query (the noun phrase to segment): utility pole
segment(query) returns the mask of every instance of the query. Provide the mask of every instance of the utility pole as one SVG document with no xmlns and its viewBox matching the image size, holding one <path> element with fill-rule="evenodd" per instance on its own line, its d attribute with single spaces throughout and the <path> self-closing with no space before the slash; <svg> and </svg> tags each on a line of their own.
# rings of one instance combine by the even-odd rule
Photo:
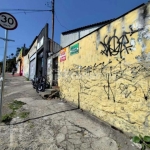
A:
<svg viewBox="0 0 150 150">
<path fill-rule="evenodd" d="M 51 46 L 51 52 L 53 53 L 54 52 L 53 49 L 54 35 L 54 20 L 55 6 L 55 0 L 52 0 L 51 4 L 52 2 L 52 33 Z"/>
<path fill-rule="evenodd" d="M 4 48 L 4 55 L 3 62 L 3 66 L 2 70 L 4 70 L 2 72 L 1 83 L 0 98 L 0 123 L 2 120 L 2 105 L 4 94 L 4 87 L 5 77 L 6 65 L 6 61 L 7 47 L 7 42 L 10 41 L 14 42 L 14 40 L 8 39 L 8 30 L 5 30 L 5 38 L 1 38 L 0 36 L 0 40 L 1 39 L 5 41 Z"/>
<path fill-rule="evenodd" d="M 55 6 L 55 0 L 53 0 L 51 1 L 52 7 L 52 33 L 51 42 L 50 49 L 52 54 L 50 60 L 51 58 L 51 74 L 50 77 L 51 75 L 50 79 L 50 83 L 52 88 L 53 82 L 53 60 L 54 46 L 54 20 Z"/>
</svg>

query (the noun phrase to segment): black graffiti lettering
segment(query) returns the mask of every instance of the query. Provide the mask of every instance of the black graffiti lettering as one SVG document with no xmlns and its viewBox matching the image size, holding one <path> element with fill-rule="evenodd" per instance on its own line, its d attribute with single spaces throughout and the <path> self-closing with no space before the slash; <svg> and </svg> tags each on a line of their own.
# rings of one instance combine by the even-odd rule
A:
<svg viewBox="0 0 150 150">
<path fill-rule="evenodd" d="M 107 85 L 108 83 L 107 87 L 105 84 L 104 86 L 104 90 L 108 97 L 109 100 L 110 98 L 110 94 L 112 94 L 114 102 L 115 102 L 115 98 L 114 94 L 110 85 L 110 81 L 109 74 L 107 74 Z"/>
<path fill-rule="evenodd" d="M 128 42 L 129 44 L 128 36 L 127 38 L 125 31 L 123 34 L 119 39 L 115 34 L 116 34 L 116 30 L 114 30 L 114 35 L 111 37 L 109 37 L 107 43 L 106 40 L 107 36 L 106 35 L 103 42 L 99 42 L 103 45 L 104 48 L 105 49 L 101 51 L 102 56 L 103 54 L 107 56 L 115 56 L 119 54 L 120 54 L 120 58 L 122 58 L 122 52 L 124 51 L 128 52 L 126 53 L 129 54 L 129 50 L 131 50 L 132 45 L 127 46 Z M 113 45 L 111 45 L 111 42 L 113 42 Z"/>
<path fill-rule="evenodd" d="M 121 92 L 120 94 L 124 94 L 126 99 L 127 98 L 128 98 L 129 95 L 137 90 L 137 87 L 134 85 L 129 84 L 125 85 L 126 84 L 122 83 L 119 85 L 119 88 Z"/>
<path fill-rule="evenodd" d="M 141 85 L 140 82 L 150 77 L 150 68 L 144 66 L 143 64 L 139 63 L 132 64 L 128 65 L 124 62 L 125 58 L 120 58 L 122 59 L 117 59 L 117 64 L 113 65 L 111 60 L 97 64 L 81 67 L 83 66 L 74 65 L 67 73 L 68 75 L 66 80 L 63 80 L 64 84 L 63 83 L 64 88 L 68 84 L 72 84 L 72 81 L 75 74 L 76 78 L 79 82 L 80 86 L 80 90 L 79 94 L 84 93 L 88 94 L 90 88 L 90 83 L 91 81 L 86 78 L 91 78 L 90 73 L 92 72 L 95 74 L 100 74 L 100 77 L 98 76 L 97 80 L 99 80 L 99 83 L 95 85 L 98 89 L 103 83 L 103 89 L 109 101 L 110 100 L 112 99 L 115 103 L 116 99 L 116 91 L 119 90 L 120 95 L 122 95 L 126 98 L 131 97 L 129 96 L 134 95 L 137 90 L 139 90 L 143 92 L 142 98 L 147 101 L 150 97 L 150 87 L 146 88 L 143 87 L 143 82 Z M 121 80 L 118 82 L 122 82 L 119 85 L 115 83 L 119 80 Z M 68 92 L 71 87 L 71 85 L 69 85 L 69 88 L 67 87 Z M 84 75 L 86 76 L 82 76 L 82 73 L 89 73 Z M 123 83 L 126 79 L 127 83 Z"/>
<path fill-rule="evenodd" d="M 132 25 L 129 26 L 129 27 L 131 31 L 132 32 L 125 32 L 126 34 L 130 34 L 131 37 L 134 33 L 144 30 L 143 29 L 145 28 L 142 28 L 135 30 L 132 29 Z"/>
</svg>

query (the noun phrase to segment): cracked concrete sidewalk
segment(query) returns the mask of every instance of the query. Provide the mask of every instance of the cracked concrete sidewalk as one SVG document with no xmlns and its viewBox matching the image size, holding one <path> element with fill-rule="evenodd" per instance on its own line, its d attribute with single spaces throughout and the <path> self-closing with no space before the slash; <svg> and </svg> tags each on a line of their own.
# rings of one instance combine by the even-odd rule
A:
<svg viewBox="0 0 150 150">
<path fill-rule="evenodd" d="M 0 149 L 3 150 L 137 150 L 138 148 L 131 142 L 129 138 L 117 130 L 114 129 L 110 126 L 92 116 L 81 110 L 65 102 L 60 99 L 44 100 L 40 97 L 32 87 L 31 82 L 25 81 L 25 77 L 13 77 L 9 74 L 6 74 L 6 83 L 4 100 L 3 105 L 3 114 L 5 114 L 9 111 L 7 105 L 14 100 L 22 101 L 26 103 L 21 109 L 22 112 L 24 110 L 30 112 L 28 118 L 22 119 L 18 117 L 14 118 L 11 122 L 11 125 L 0 124 Z"/>
</svg>

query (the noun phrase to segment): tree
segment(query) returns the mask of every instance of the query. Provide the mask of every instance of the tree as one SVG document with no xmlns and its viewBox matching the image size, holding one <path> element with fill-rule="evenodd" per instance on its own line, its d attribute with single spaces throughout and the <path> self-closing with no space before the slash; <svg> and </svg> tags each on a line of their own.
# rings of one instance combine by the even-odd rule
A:
<svg viewBox="0 0 150 150">
<path fill-rule="evenodd" d="M 16 58 L 18 56 L 22 48 L 18 48 L 17 46 L 16 54 Z"/>
<path fill-rule="evenodd" d="M 18 46 L 16 52 L 16 56 L 17 58 L 19 54 L 22 49 L 22 56 L 24 56 L 28 53 L 29 49 L 27 48 L 26 47 L 24 43 L 24 47 L 23 45 L 20 49 Z"/>
<path fill-rule="evenodd" d="M 14 54 L 12 52 L 11 55 L 13 59 Z"/>
</svg>

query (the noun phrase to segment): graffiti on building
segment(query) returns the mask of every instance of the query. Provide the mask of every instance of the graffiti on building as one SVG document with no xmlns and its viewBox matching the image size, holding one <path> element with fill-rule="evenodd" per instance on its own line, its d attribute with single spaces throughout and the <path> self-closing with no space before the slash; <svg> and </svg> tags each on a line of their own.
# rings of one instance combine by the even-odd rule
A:
<svg viewBox="0 0 150 150">
<path fill-rule="evenodd" d="M 120 83 L 119 88 L 121 92 L 120 93 L 120 94 L 124 94 L 126 99 L 127 97 L 128 99 L 128 96 L 137 90 L 137 87 L 135 85 L 129 84 Z"/>
<path fill-rule="evenodd" d="M 106 79 L 107 77 L 107 84 L 109 85 L 104 85 L 104 90 L 107 96 L 108 96 L 108 101 L 110 98 L 110 93 L 112 95 L 114 103 L 115 101 L 115 96 L 113 91 L 111 87 L 110 80 L 109 78 L 110 74 L 108 72 Z"/>
<path fill-rule="evenodd" d="M 149 85 L 144 85 L 148 87 L 143 87 L 142 81 L 150 77 L 150 68 L 145 66 L 141 63 L 137 63 L 130 65 L 125 64 L 125 58 L 121 58 L 123 59 L 116 59 L 116 65 L 112 66 L 112 61 L 110 60 L 106 63 L 101 63 L 88 66 L 84 66 L 84 67 L 77 65 L 73 65 L 73 67 L 67 71 L 67 72 L 64 77 L 66 78 L 62 82 L 62 84 L 69 90 L 68 85 L 75 81 L 75 80 L 79 80 L 81 90 L 84 91 L 93 87 L 88 86 L 88 82 L 90 85 L 90 81 L 89 78 L 99 81 L 99 83 L 96 88 L 103 88 L 104 93 L 107 95 L 109 101 L 111 98 L 115 103 L 116 99 L 116 94 L 114 94 L 118 91 L 121 96 L 122 94 L 124 98 L 126 98 L 130 97 L 138 91 L 136 90 L 141 90 L 143 94 L 142 98 L 146 100 L 150 98 L 149 93 L 150 95 L 150 90 Z M 125 85 L 124 81 L 128 81 Z M 60 75 L 63 74 L 62 72 Z"/>
<path fill-rule="evenodd" d="M 135 33 L 143 30 L 143 28 L 142 28 L 135 30 L 132 29 L 132 26 L 129 26 L 130 31 L 129 32 L 125 32 L 125 30 L 122 35 L 119 38 L 116 34 L 116 28 L 114 31 L 114 35 L 109 37 L 106 35 L 104 38 L 103 43 L 102 41 L 98 42 L 99 38 L 99 34 L 97 32 L 97 40 L 96 49 L 98 49 L 99 43 L 103 45 L 104 50 L 101 50 L 101 54 L 103 55 L 110 56 L 114 56 L 119 55 L 121 59 L 122 57 L 122 53 L 125 51 L 128 55 L 130 50 L 135 50 L 135 39 L 131 38 L 131 41 L 129 41 L 129 39 L 127 35 L 127 34 L 131 34 L 129 35 L 131 36 Z"/>
<path fill-rule="evenodd" d="M 101 50 L 101 54 L 103 55 L 103 54 L 107 56 L 115 56 L 119 54 L 121 59 L 122 57 L 122 52 L 124 51 L 128 52 L 126 53 L 129 54 L 129 50 L 131 50 L 132 45 L 127 46 L 127 45 L 129 42 L 127 35 L 124 33 L 121 37 L 117 37 L 116 34 L 116 30 L 114 30 L 114 35 L 112 37 L 107 38 L 107 36 L 107 34 L 105 37 L 103 42 L 99 42 L 103 45 L 104 49 L 105 50 Z M 107 43 L 106 41 L 106 37 L 107 39 Z"/>
</svg>

